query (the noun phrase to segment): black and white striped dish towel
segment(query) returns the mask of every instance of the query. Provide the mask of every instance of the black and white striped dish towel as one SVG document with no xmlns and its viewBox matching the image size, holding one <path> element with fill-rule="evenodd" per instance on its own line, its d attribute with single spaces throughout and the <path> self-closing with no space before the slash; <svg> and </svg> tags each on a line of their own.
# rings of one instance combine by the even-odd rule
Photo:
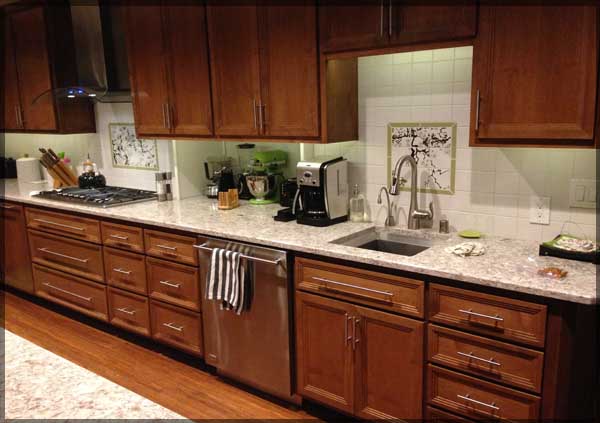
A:
<svg viewBox="0 0 600 423">
<path fill-rule="evenodd" d="M 206 287 L 206 295 L 208 300 L 212 300 L 221 301 L 220 308 L 227 310 L 234 310 L 238 315 L 249 309 L 252 297 L 252 273 L 251 264 L 242 258 L 243 253 L 226 249 L 214 248 L 211 257 L 211 264 L 207 274 Z"/>
</svg>

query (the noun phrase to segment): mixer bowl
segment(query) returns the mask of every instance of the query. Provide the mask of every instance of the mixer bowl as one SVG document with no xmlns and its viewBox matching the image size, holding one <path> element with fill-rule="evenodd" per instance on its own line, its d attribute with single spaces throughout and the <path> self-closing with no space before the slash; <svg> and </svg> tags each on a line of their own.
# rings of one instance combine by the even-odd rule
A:
<svg viewBox="0 0 600 423">
<path fill-rule="evenodd" d="M 266 198 L 273 195 L 276 190 L 275 178 L 273 176 L 263 175 L 248 175 L 246 178 L 247 185 L 250 192 L 255 198 L 250 200 L 250 203 L 255 204 L 270 204 L 276 201 L 275 200 Z"/>
</svg>

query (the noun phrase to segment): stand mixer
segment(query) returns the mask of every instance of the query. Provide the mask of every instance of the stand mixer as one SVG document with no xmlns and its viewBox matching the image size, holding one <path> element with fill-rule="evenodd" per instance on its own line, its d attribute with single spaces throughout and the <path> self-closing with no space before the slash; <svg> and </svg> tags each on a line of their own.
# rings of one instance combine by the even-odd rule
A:
<svg viewBox="0 0 600 423">
<path fill-rule="evenodd" d="M 274 150 L 270 151 L 262 151 L 254 153 L 252 171 L 250 174 L 246 176 L 246 180 L 250 193 L 255 197 L 249 201 L 251 204 L 260 205 L 275 203 L 279 201 L 279 187 L 284 178 L 283 169 L 287 162 L 287 153 L 279 150 Z"/>
</svg>

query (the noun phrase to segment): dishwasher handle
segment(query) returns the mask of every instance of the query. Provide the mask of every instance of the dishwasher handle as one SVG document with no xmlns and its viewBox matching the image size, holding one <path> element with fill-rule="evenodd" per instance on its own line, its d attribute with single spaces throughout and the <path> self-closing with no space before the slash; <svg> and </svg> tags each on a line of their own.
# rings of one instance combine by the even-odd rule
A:
<svg viewBox="0 0 600 423">
<path fill-rule="evenodd" d="M 269 260 L 252 256 L 249 256 L 244 254 L 240 254 L 241 257 L 245 259 L 258 262 L 275 265 L 280 265 L 282 261 L 282 259 Z M 207 246 L 208 243 L 204 243 L 200 245 L 193 245 L 194 248 L 200 249 L 211 252 L 215 249 Z"/>
</svg>

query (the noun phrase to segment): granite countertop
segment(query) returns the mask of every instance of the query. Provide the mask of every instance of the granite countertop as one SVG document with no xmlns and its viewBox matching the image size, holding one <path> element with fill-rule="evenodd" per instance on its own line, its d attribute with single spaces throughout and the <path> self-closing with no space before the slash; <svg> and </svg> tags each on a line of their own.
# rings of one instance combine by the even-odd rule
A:
<svg viewBox="0 0 600 423">
<path fill-rule="evenodd" d="M 529 294 L 584 304 L 596 304 L 600 302 L 596 276 L 596 266 L 592 264 L 549 257 L 539 257 L 538 252 L 539 245 L 535 242 L 495 237 L 484 237 L 478 241 L 486 246 L 487 252 L 483 256 L 462 258 L 444 251 L 446 247 L 465 241 L 455 234 L 444 236 L 434 233 L 394 228 L 400 234 L 429 238 L 433 246 L 427 250 L 411 257 L 373 251 L 337 244 L 331 242 L 374 228 L 372 223 L 343 223 L 324 228 L 311 227 L 293 222 L 282 223 L 272 220 L 280 205 L 254 206 L 244 202 L 239 208 L 227 211 L 218 210 L 216 201 L 201 197 L 165 202 L 147 202 L 105 209 L 40 199 L 30 196 L 30 192 L 49 188 L 38 184 L 20 184 L 15 180 L 5 180 L 3 197 L 8 200 L 105 217 L 181 230 L 209 236 L 214 236 L 276 248 L 352 261 L 439 277 Z M 560 281 L 537 275 L 536 269 L 555 265 L 568 271 L 568 276 Z"/>
</svg>

